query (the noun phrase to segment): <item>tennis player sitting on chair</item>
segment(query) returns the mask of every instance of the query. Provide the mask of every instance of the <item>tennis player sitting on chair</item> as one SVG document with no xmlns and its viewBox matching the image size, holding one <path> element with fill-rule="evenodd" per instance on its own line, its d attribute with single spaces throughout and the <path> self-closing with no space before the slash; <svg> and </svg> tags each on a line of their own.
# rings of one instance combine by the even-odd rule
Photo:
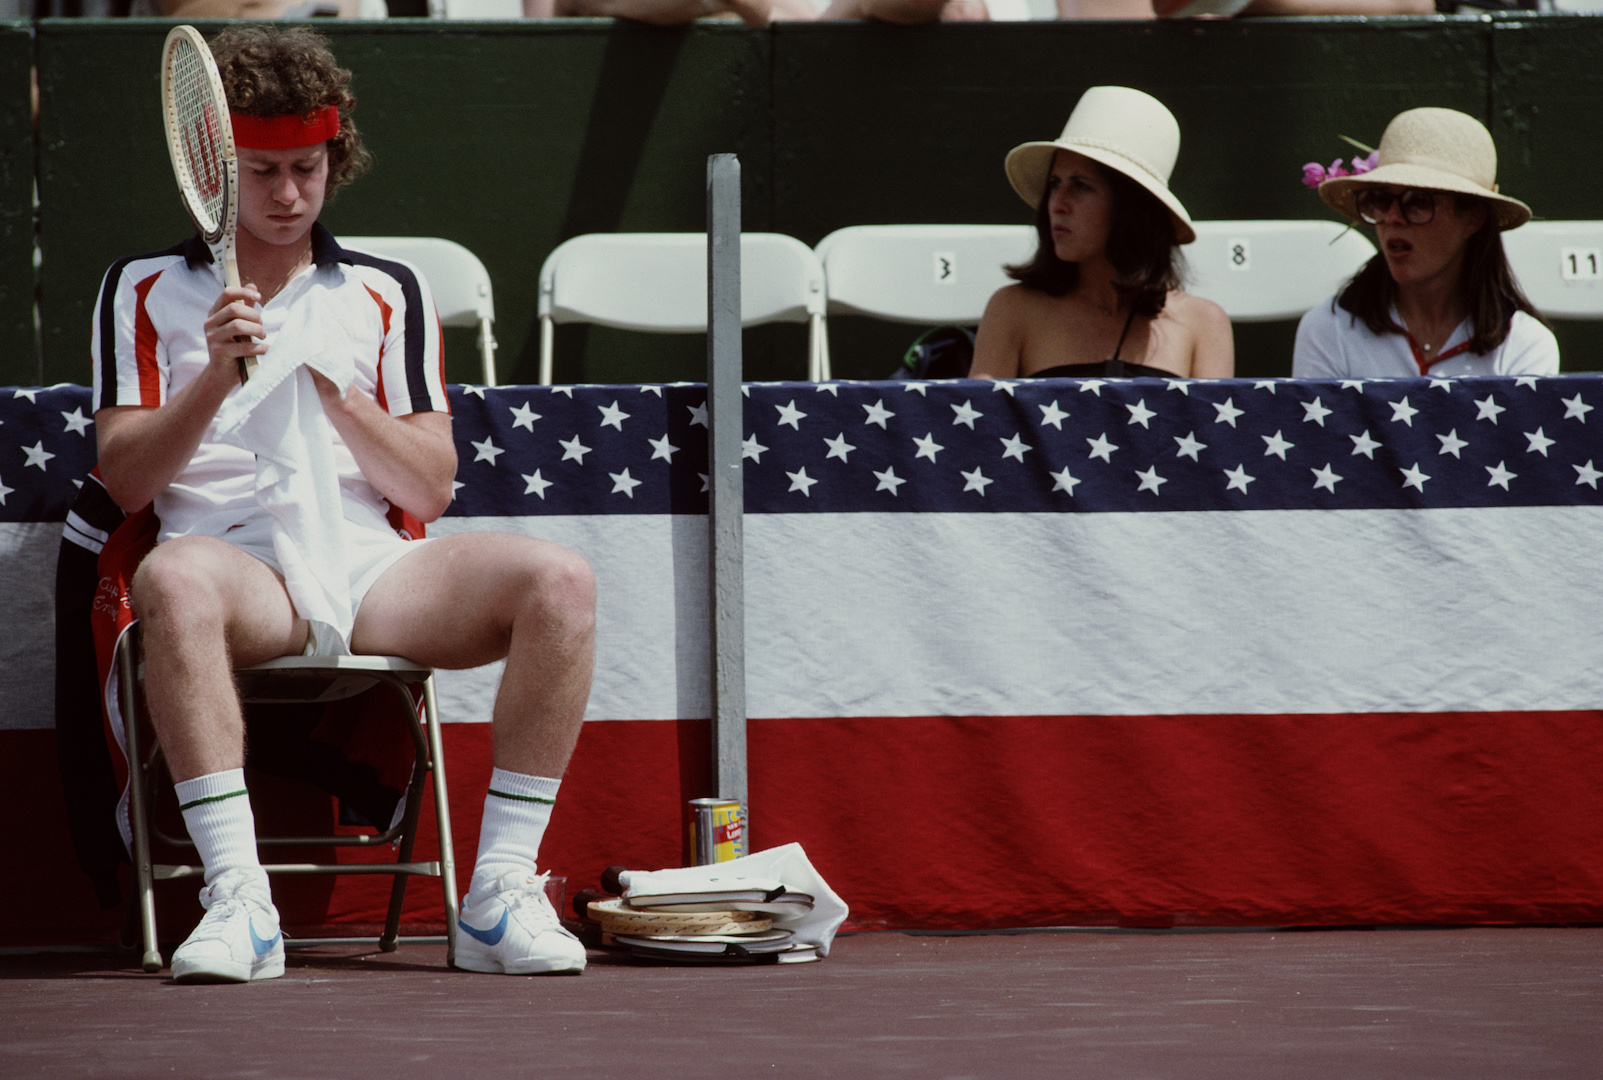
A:
<svg viewBox="0 0 1603 1080">
<path fill-rule="evenodd" d="M 458 967 L 518 974 L 583 970 L 585 949 L 561 927 L 536 870 L 536 853 L 581 724 L 593 667 L 594 586 L 582 557 L 537 539 L 486 532 L 408 542 L 386 521 L 396 510 L 433 521 L 451 502 L 456 465 L 435 314 L 426 282 L 407 266 L 344 250 L 317 221 L 323 202 L 369 163 L 351 116 L 350 73 L 338 67 L 324 40 L 310 30 L 242 26 L 223 30 L 213 45 L 230 107 L 240 166 L 238 288 L 223 288 L 223 274 L 198 236 L 163 253 L 122 260 L 106 274 L 95 316 L 93 354 L 101 473 L 113 498 L 131 512 L 154 502 L 161 537 L 134 577 L 132 603 L 142 626 L 149 711 L 173 776 L 185 822 L 205 866 L 204 919 L 172 957 L 178 981 L 242 981 L 281 975 L 284 954 L 277 913 L 257 855 L 252 812 L 243 780 L 243 725 L 232 668 L 302 651 L 393 654 L 445 669 L 507 661 L 493 710 L 494 763 L 474 874 L 462 907 Z M 309 476 L 284 480 L 268 495 L 280 440 L 272 434 L 252 451 L 250 435 L 265 430 L 312 432 Z M 296 485 L 333 493 L 334 512 L 317 519 Z M 320 599 L 304 581 L 333 573 L 338 585 Z M 239 358 L 247 354 L 261 365 L 242 387 Z M 340 611 L 350 620 L 308 618 L 306 607 Z M 253 404 L 245 419 L 229 413 L 245 399 Z"/>
</svg>

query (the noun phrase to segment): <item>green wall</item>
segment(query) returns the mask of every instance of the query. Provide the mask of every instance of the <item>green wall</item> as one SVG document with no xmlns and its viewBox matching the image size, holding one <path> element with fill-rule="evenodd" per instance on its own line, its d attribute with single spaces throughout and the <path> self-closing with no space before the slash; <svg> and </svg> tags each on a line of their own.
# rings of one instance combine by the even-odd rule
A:
<svg viewBox="0 0 1603 1080">
<path fill-rule="evenodd" d="M 562 238 L 590 231 L 702 229 L 706 155 L 732 151 L 741 157 L 745 228 L 788 232 L 811 244 L 843 225 L 886 222 L 1024 222 L 1028 214 L 1002 177 L 1001 158 L 1017 142 L 1054 137 L 1085 86 L 1131 84 L 1160 96 L 1177 114 L 1185 137 L 1172 185 L 1195 218 L 1328 217 L 1322 203 L 1299 183 L 1302 162 L 1350 156 L 1339 133 L 1373 144 L 1395 111 L 1422 104 L 1456 107 L 1488 121 L 1500 145 L 1502 187 L 1550 218 L 1603 218 L 1594 172 L 1603 135 L 1603 19 L 1547 17 L 1526 22 L 1478 18 L 1269 20 L 1199 23 L 952 24 L 914 29 L 852 24 L 785 24 L 759 31 L 722 23 L 667 30 L 588 19 L 548 23 L 319 23 L 356 76 L 357 120 L 378 162 L 374 173 L 343 192 L 324 217 L 337 234 L 436 234 L 463 242 L 484 260 L 495 284 L 502 381 L 533 381 L 536 369 L 535 307 L 539 264 Z M 166 22 L 48 20 L 0 26 L 0 128 L 0 383 L 88 382 L 88 323 L 101 273 L 119 255 L 167 247 L 186 232 L 160 133 L 157 64 Z M 595 328 L 563 327 L 557 341 L 559 382 L 701 377 L 705 361 L 701 337 L 651 337 Z M 837 375 L 883 377 L 917 329 L 842 318 L 831 325 Z M 748 378 L 801 377 L 805 328 L 785 326 L 747 331 Z M 1287 374 L 1293 323 L 1236 327 L 1242 374 Z M 1567 370 L 1603 368 L 1603 323 L 1559 325 Z M 36 168 L 40 195 L 41 352 L 35 350 L 29 170 Z M 470 331 L 448 331 L 448 372 L 455 381 L 476 377 Z M 36 53 L 42 101 L 37 141 L 27 123 L 27 66 Z"/>
</svg>

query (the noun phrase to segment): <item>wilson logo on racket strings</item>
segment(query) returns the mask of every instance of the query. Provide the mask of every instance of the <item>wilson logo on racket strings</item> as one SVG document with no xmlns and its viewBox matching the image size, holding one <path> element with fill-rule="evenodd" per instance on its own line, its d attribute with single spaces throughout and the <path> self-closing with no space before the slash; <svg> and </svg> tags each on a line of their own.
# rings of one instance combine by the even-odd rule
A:
<svg viewBox="0 0 1603 1080">
<path fill-rule="evenodd" d="M 186 155 L 191 164 L 191 168 L 196 187 L 203 199 L 210 200 L 218 197 L 223 192 L 223 167 L 215 152 L 220 141 L 216 112 L 208 101 L 203 107 L 201 117 L 196 119 L 184 132 Z"/>
</svg>

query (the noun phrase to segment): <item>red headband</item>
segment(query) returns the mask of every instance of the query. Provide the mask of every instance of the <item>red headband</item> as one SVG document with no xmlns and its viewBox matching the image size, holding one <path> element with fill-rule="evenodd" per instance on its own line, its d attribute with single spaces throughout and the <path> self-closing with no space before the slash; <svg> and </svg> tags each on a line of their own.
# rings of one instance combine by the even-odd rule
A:
<svg viewBox="0 0 1603 1080">
<path fill-rule="evenodd" d="M 270 117 L 261 117 L 235 112 L 230 113 L 234 139 L 237 146 L 252 149 L 275 150 L 294 149 L 311 145 L 331 139 L 338 133 L 340 126 L 338 108 L 332 105 L 303 115 L 292 114 Z"/>
</svg>

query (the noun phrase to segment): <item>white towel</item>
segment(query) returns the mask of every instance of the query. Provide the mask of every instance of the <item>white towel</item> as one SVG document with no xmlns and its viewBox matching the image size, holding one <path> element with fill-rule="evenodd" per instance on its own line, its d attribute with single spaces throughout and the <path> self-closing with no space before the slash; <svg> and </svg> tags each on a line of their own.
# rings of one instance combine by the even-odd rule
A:
<svg viewBox="0 0 1603 1080">
<path fill-rule="evenodd" d="M 739 878 L 766 878 L 776 880 L 792 891 L 810 894 L 814 899 L 813 909 L 803 915 L 774 917 L 773 926 L 792 931 L 797 941 L 815 945 L 820 956 L 827 956 L 835 933 L 848 914 L 848 907 L 816 871 L 799 843 L 792 843 L 738 858 L 707 865 L 651 871 L 630 871 L 620 874 L 620 884 L 624 886 L 624 898 L 673 891 L 691 892 L 730 887 Z"/>
<path fill-rule="evenodd" d="M 295 611 L 310 623 L 313 648 L 316 655 L 347 655 L 354 617 L 347 571 L 343 529 L 344 516 L 333 442 L 333 432 L 308 368 L 320 372 L 344 392 L 355 378 L 352 342 L 336 320 L 316 317 L 320 292 L 314 289 L 293 304 L 282 326 L 267 339 L 269 347 L 252 378 L 226 401 L 217 416 L 219 438 L 257 455 L 256 492 L 258 503 L 273 517 L 273 543 Z"/>
</svg>

